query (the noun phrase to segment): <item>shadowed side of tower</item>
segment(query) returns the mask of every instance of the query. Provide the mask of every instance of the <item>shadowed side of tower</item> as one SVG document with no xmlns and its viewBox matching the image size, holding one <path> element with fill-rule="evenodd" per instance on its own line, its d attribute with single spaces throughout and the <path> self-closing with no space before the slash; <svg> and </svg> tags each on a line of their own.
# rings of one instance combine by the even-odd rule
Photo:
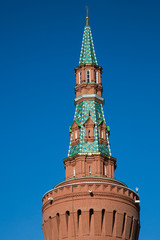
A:
<svg viewBox="0 0 160 240">
<path fill-rule="evenodd" d="M 115 179 L 114 174 L 116 167 L 116 160 L 111 154 L 109 139 L 110 129 L 105 120 L 103 109 L 104 100 L 102 96 L 103 89 L 101 81 L 102 67 L 98 66 L 88 16 L 87 14 L 83 37 L 79 65 L 75 70 L 76 81 L 75 92 L 76 96 L 75 101 L 76 108 L 73 121 L 69 129 L 70 137 L 70 141 L 68 157 L 63 160 L 66 173 L 66 180 L 57 185 L 43 196 L 43 205 L 42 209 L 43 215 L 43 222 L 42 226 L 45 240 L 77 239 L 114 240 L 119 239 L 138 240 L 140 226 L 139 217 L 139 198 L 138 194 L 131 190 L 123 183 Z"/>
</svg>

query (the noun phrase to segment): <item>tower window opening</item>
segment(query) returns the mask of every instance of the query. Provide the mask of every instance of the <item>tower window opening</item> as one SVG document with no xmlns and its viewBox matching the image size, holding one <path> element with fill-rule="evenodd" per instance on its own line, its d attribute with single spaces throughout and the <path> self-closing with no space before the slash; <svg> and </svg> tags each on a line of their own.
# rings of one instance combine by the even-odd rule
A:
<svg viewBox="0 0 160 240">
<path fill-rule="evenodd" d="M 59 230 L 60 220 L 59 213 L 57 213 L 56 216 L 57 226 L 58 230 L 58 234 L 59 234 Z"/>
<path fill-rule="evenodd" d="M 79 84 L 81 84 L 81 70 L 79 73 Z"/>
<path fill-rule="evenodd" d="M 75 141 L 77 138 L 77 131 L 75 131 Z"/>
<path fill-rule="evenodd" d="M 101 130 L 101 138 L 103 138 L 103 130 Z"/>
<path fill-rule="evenodd" d="M 66 215 L 69 216 L 70 216 L 70 212 L 68 211 L 66 211 Z"/>
<path fill-rule="evenodd" d="M 98 71 L 95 71 L 95 82 L 98 83 Z"/>
<path fill-rule="evenodd" d="M 132 217 L 131 224 L 129 236 L 129 240 L 131 237 L 133 225 L 133 215 Z"/>
<path fill-rule="evenodd" d="M 89 174 L 91 174 L 91 166 L 89 166 Z"/>
<path fill-rule="evenodd" d="M 107 176 L 107 168 L 108 167 L 104 166 L 104 175 Z"/>
<path fill-rule="evenodd" d="M 122 236 L 124 231 L 126 219 L 126 213 L 124 213 L 123 221 L 122 230 Z"/>
<path fill-rule="evenodd" d="M 115 223 L 116 213 L 115 209 L 113 212 L 113 216 L 112 229 L 112 234 L 114 229 Z"/>
<path fill-rule="evenodd" d="M 68 232 L 68 225 L 70 213 L 69 211 L 66 211 L 66 220 L 67 230 Z"/>
<path fill-rule="evenodd" d="M 101 226 L 101 232 L 104 224 L 104 221 L 105 209 L 102 209 L 102 213 Z"/>
<path fill-rule="evenodd" d="M 90 83 L 90 70 L 88 70 L 86 71 L 87 79 L 87 83 Z"/>
<path fill-rule="evenodd" d="M 75 178 L 75 167 L 73 170 L 73 175 Z"/>
<path fill-rule="evenodd" d="M 91 231 L 91 225 L 94 212 L 93 208 L 92 210 L 91 208 L 89 211 L 89 228 Z"/>
<path fill-rule="evenodd" d="M 90 135 L 90 130 L 88 130 L 88 138 L 92 137 Z"/>
<path fill-rule="evenodd" d="M 77 212 L 77 226 L 79 232 L 80 222 L 81 214 L 81 210 L 79 209 Z"/>
</svg>

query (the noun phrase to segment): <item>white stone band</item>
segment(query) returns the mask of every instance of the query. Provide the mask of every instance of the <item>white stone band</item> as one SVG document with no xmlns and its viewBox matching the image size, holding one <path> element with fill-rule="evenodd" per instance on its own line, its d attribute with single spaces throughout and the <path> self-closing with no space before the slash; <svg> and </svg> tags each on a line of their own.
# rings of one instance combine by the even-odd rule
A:
<svg viewBox="0 0 160 240">
<path fill-rule="evenodd" d="M 78 100 L 79 100 L 83 98 L 96 98 L 100 100 L 100 102 L 101 100 L 103 105 L 104 103 L 104 98 L 99 96 L 100 95 L 94 94 L 82 94 L 82 95 L 74 99 L 75 104 Z"/>
</svg>

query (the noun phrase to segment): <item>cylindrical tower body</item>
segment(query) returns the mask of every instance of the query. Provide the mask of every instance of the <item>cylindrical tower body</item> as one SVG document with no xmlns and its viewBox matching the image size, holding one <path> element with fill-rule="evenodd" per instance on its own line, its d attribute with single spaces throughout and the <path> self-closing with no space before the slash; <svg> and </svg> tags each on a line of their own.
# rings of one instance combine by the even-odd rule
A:
<svg viewBox="0 0 160 240">
<path fill-rule="evenodd" d="M 75 68 L 76 82 L 75 90 L 76 96 L 75 101 L 76 109 L 74 119 L 69 131 L 70 133 L 70 143 L 68 157 L 63 160 L 66 173 L 66 180 L 57 185 L 43 196 L 43 205 L 42 209 L 43 215 L 43 221 L 42 226 L 45 240 L 60 240 L 64 239 L 73 240 L 116 240 L 120 239 L 129 240 L 138 240 L 140 226 L 139 211 L 140 211 L 138 194 L 131 190 L 122 182 L 115 180 L 114 173 L 116 166 L 116 159 L 111 156 L 111 152 L 109 140 L 110 130 L 106 123 L 103 110 L 104 98 L 103 100 L 102 93 L 103 90 L 101 80 L 102 69 L 97 63 L 89 22 L 88 23 L 88 16 L 84 32 L 79 66 Z"/>
<path fill-rule="evenodd" d="M 138 198 L 136 193 L 126 187 L 126 185 L 118 181 L 100 177 L 86 178 L 79 178 L 61 183 L 43 196 L 43 229 L 45 240 L 60 240 L 65 238 L 71 240 L 77 239 L 81 240 L 86 239 L 104 240 L 115 239 L 128 239 L 137 240 L 140 226 L 139 223 L 139 206 L 135 202 Z"/>
</svg>

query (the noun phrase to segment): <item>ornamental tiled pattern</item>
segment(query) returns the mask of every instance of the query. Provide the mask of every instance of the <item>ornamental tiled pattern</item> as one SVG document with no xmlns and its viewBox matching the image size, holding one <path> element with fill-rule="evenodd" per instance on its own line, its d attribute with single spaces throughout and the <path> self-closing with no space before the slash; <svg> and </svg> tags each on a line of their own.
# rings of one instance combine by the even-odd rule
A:
<svg viewBox="0 0 160 240">
<path fill-rule="evenodd" d="M 79 144 L 72 146 L 72 132 L 71 135 L 68 156 L 71 156 L 78 153 L 96 153 L 100 152 L 108 156 L 111 155 L 109 143 L 107 146 L 99 143 L 98 124 L 103 121 L 105 122 L 105 121 L 102 104 L 99 103 L 94 100 L 90 101 L 85 100 L 80 103 L 76 104 L 76 109 L 74 119 L 75 120 L 79 123 L 80 127 L 79 132 L 80 130 L 79 139 Z M 85 135 L 85 129 L 84 124 L 89 117 L 90 117 L 95 124 L 94 131 L 94 142 L 86 142 L 84 141 Z M 107 140 L 108 138 L 108 133 L 106 133 L 107 135 Z"/>
<path fill-rule="evenodd" d="M 83 37 L 81 51 L 80 56 L 79 65 L 82 64 L 90 64 L 92 63 L 97 65 L 97 61 L 95 52 L 94 47 L 92 36 L 91 30 L 90 26 L 85 26 Z"/>
</svg>

